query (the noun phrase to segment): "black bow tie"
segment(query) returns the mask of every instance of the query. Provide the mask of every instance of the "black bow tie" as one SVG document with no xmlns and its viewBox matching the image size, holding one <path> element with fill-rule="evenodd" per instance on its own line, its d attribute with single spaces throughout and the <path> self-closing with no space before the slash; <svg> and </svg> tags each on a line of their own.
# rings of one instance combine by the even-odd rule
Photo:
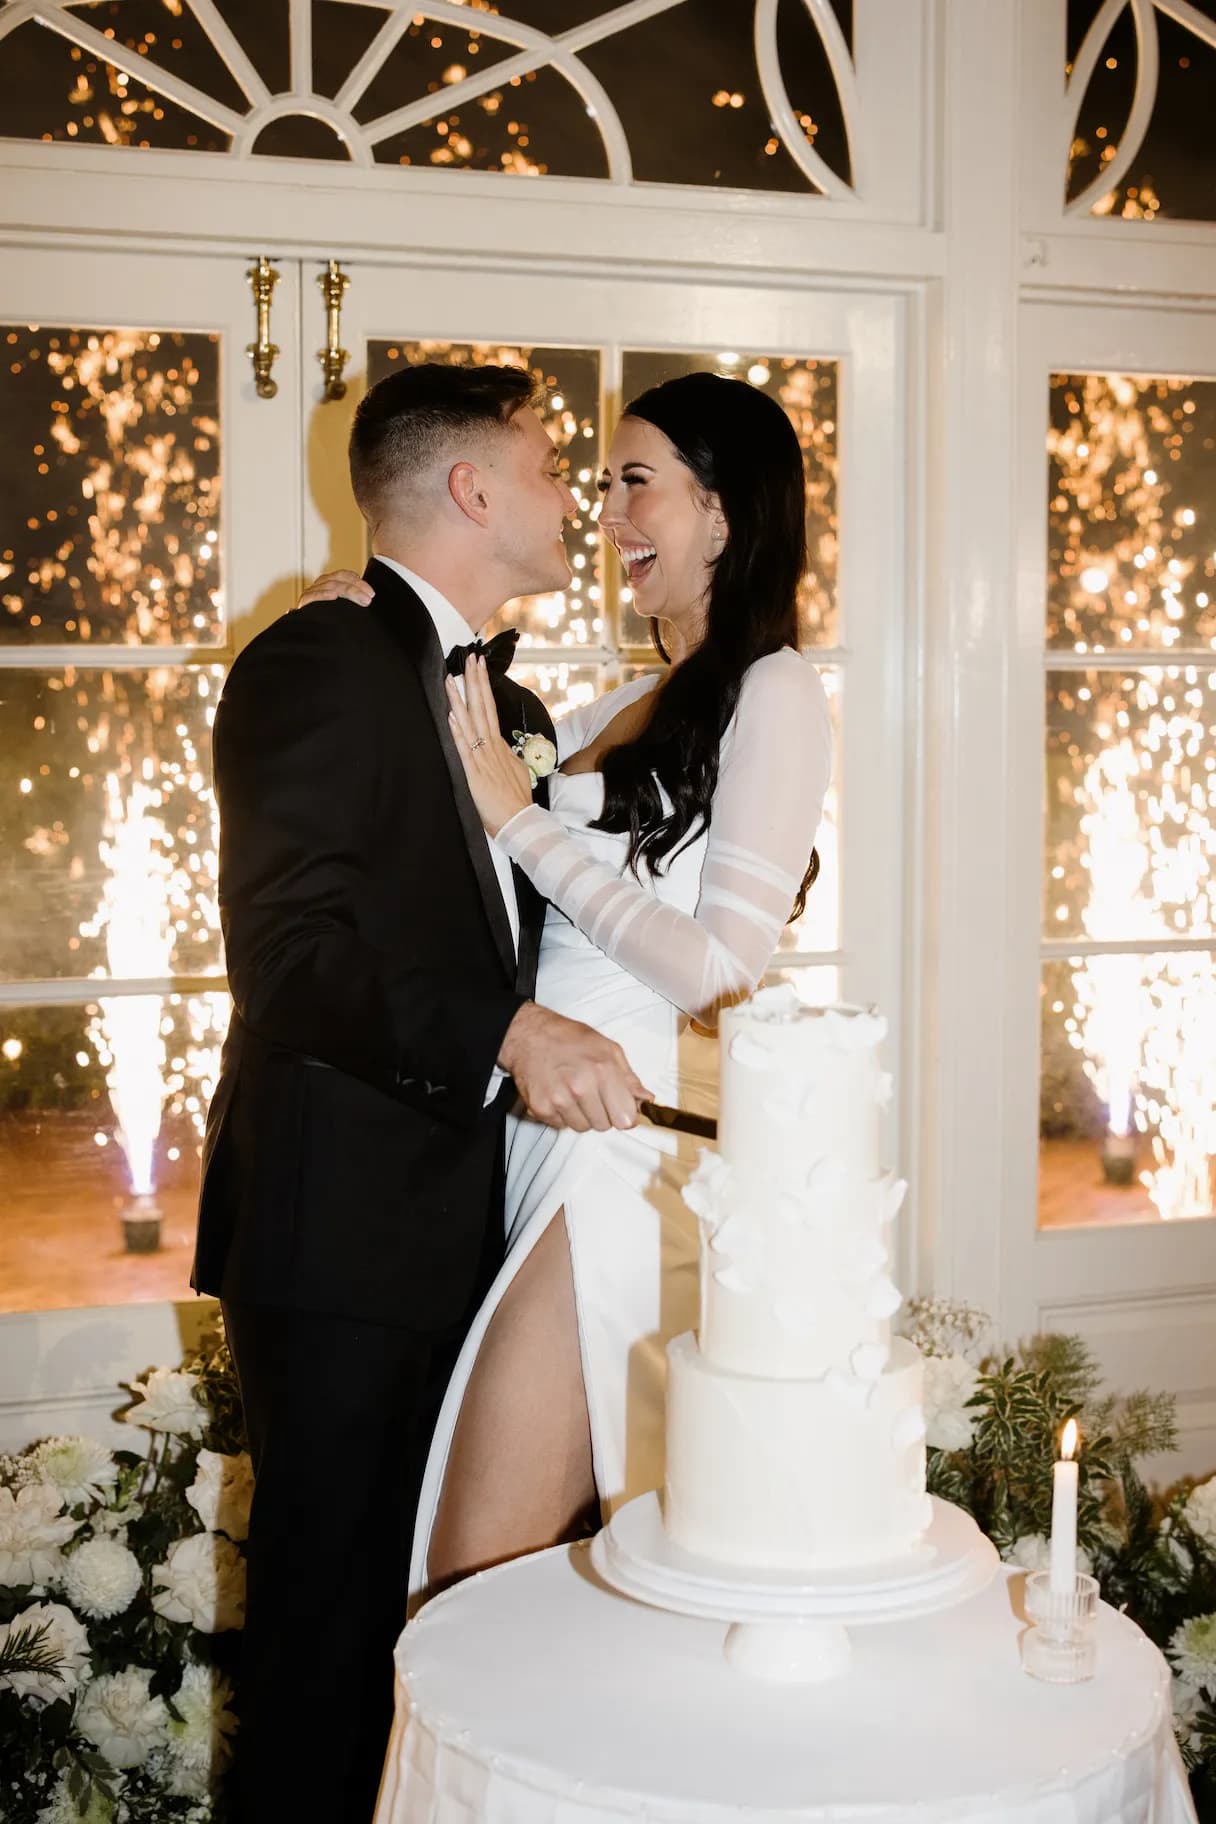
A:
<svg viewBox="0 0 1216 1824">
<path fill-rule="evenodd" d="M 479 638 L 467 645 L 458 645 L 449 652 L 445 662 L 447 672 L 454 676 L 462 676 L 470 656 L 476 655 L 481 656 L 492 674 L 505 674 L 512 661 L 519 636 L 518 629 L 506 629 L 484 644 Z"/>
</svg>

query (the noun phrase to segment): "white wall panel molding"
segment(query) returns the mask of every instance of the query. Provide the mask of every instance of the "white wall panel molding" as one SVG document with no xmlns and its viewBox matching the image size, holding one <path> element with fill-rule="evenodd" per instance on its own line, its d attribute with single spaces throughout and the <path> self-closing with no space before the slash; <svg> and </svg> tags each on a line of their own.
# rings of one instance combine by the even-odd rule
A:
<svg viewBox="0 0 1216 1824">
<path fill-rule="evenodd" d="M 127 1401 L 120 1385 L 153 1365 L 177 1366 L 185 1349 L 193 1347 L 216 1319 L 219 1307 L 212 1300 L 193 1299 L 182 1303 L 156 1303 L 10 1314 L 3 1318 L 4 1373 L 0 1401 L 0 1451 L 14 1451 L 43 1436 L 81 1432 L 116 1448 L 143 1451 L 147 1435 L 112 1417 Z"/>
</svg>

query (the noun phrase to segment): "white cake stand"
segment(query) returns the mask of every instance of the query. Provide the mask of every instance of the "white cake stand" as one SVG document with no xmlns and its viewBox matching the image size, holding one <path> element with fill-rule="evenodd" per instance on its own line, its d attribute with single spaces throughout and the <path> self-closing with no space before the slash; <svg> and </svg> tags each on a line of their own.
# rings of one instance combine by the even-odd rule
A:
<svg viewBox="0 0 1216 1824">
<path fill-rule="evenodd" d="M 774 1682 L 820 1682 L 842 1675 L 852 1658 L 848 1627 L 910 1619 L 960 1604 L 986 1586 L 998 1568 L 998 1553 L 966 1512 L 934 1497 L 932 1521 L 917 1549 L 906 1558 L 831 1572 L 793 1572 L 734 1566 L 694 1555 L 673 1544 L 664 1530 L 658 1494 L 651 1492 L 624 1505 L 591 1544 L 591 1559 L 596 1572 L 615 1589 L 648 1605 L 704 1619 L 718 1619 L 731 1623 L 725 1639 L 725 1656 L 744 1673 Z"/>
</svg>

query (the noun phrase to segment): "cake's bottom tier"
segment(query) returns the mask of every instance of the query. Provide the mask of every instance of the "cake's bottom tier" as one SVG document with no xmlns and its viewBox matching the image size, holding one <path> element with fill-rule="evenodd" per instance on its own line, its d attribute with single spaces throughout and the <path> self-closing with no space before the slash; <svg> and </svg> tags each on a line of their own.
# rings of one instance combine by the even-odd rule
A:
<svg viewBox="0 0 1216 1824">
<path fill-rule="evenodd" d="M 894 1343 L 887 1369 L 864 1400 L 826 1381 L 787 1381 L 740 1376 L 705 1363 L 692 1333 L 675 1338 L 668 1349 L 666 1529 L 674 1543 L 693 1553 L 731 1564 L 789 1569 L 826 1569 L 898 1559 L 913 1551 L 932 1514 L 926 1493 L 921 1356 L 902 1338 Z"/>
</svg>

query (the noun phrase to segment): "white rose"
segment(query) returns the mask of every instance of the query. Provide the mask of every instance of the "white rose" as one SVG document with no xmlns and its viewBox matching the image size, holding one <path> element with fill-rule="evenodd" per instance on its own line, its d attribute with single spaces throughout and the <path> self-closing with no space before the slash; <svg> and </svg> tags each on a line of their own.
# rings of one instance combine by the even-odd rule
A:
<svg viewBox="0 0 1216 1824">
<path fill-rule="evenodd" d="M 198 1514 L 208 1531 L 226 1533 L 232 1540 L 241 1541 L 247 1538 L 253 1486 L 252 1464 L 249 1454 L 225 1455 L 200 1448 L 194 1482 L 186 1492 L 186 1499 Z"/>
<path fill-rule="evenodd" d="M 139 1667 L 130 1667 L 118 1673 L 97 1678 L 90 1684 L 76 1710 L 75 1724 L 114 1768 L 126 1770 L 143 1764 L 151 1750 L 164 1743 L 169 1714 L 163 1699 L 150 1693 L 152 1671 Z"/>
<path fill-rule="evenodd" d="M 1020 1535 L 1006 1554 L 1006 1561 L 1031 1573 L 1050 1570 L 1050 1540 L 1041 1533 Z M 1083 1548 L 1078 1547 L 1076 1557 L 1077 1570 L 1086 1575 L 1092 1575 L 1092 1560 L 1090 1554 Z"/>
<path fill-rule="evenodd" d="M 231 1686 L 215 1668 L 192 1663 L 186 1665 L 173 1705 L 181 1720 L 170 1718 L 167 1729 L 167 1789 L 176 1796 L 204 1799 L 213 1791 L 232 1754 L 229 1738 L 236 1728 L 238 1720 L 227 1706 L 233 1694 Z"/>
<path fill-rule="evenodd" d="M 72 1606 L 91 1618 L 104 1619 L 120 1614 L 129 1607 L 142 1586 L 142 1570 L 134 1553 L 116 1539 L 102 1537 L 89 1540 L 65 1557 L 59 1581 L 62 1589 Z"/>
<path fill-rule="evenodd" d="M 1191 1491 L 1182 1510 L 1182 1517 L 1194 1533 L 1203 1539 L 1208 1546 L 1216 1551 L 1216 1475 Z"/>
<path fill-rule="evenodd" d="M 971 1443 L 974 1433 L 974 1414 L 965 1405 L 977 1389 L 979 1378 L 978 1370 L 959 1353 L 942 1356 L 925 1356 L 924 1362 L 923 1406 L 926 1425 L 926 1442 L 929 1447 L 952 1451 L 964 1448 Z"/>
<path fill-rule="evenodd" d="M 48 1672 L 11 1672 L 0 1677 L 0 1686 L 7 1686 L 39 1707 L 71 1696 L 88 1676 L 89 1641 L 85 1628 L 66 1606 L 59 1604 L 39 1603 L 28 1606 L 10 1622 L 0 1627 L 0 1646 L 4 1645 L 15 1633 L 47 1627 L 41 1645 L 57 1658 L 57 1674 Z"/>
<path fill-rule="evenodd" d="M 68 1508 L 104 1498 L 117 1480 L 118 1466 L 111 1452 L 96 1441 L 81 1437 L 58 1437 L 45 1440 L 32 1452 L 30 1460 L 36 1479 L 58 1490 Z"/>
<path fill-rule="evenodd" d="M 45 1483 L 33 1482 L 14 1492 L 0 1486 L 0 1586 L 46 1585 L 57 1577 L 61 1563 L 61 1548 L 76 1532 L 79 1523 L 63 1512 L 63 1500 L 58 1491 Z"/>
<path fill-rule="evenodd" d="M 152 1570 L 153 1583 L 161 1586 L 152 1596 L 153 1609 L 170 1620 L 189 1623 L 202 1633 L 215 1633 L 244 1626 L 245 1562 L 236 1545 L 221 1534 L 201 1533 L 178 1541 L 169 1552 L 167 1560 Z"/>
<path fill-rule="evenodd" d="M 208 1410 L 198 1396 L 198 1377 L 188 1371 L 157 1368 L 150 1371 L 144 1380 L 131 1387 L 138 1403 L 122 1415 L 127 1422 L 143 1428 L 195 1438 L 202 1436 L 208 1417 Z"/>
<path fill-rule="evenodd" d="M 547 777 L 554 771 L 557 761 L 557 750 L 553 742 L 541 735 L 530 735 L 517 731 L 513 750 L 528 768 L 531 783 L 534 789 L 540 779 Z"/>
</svg>

